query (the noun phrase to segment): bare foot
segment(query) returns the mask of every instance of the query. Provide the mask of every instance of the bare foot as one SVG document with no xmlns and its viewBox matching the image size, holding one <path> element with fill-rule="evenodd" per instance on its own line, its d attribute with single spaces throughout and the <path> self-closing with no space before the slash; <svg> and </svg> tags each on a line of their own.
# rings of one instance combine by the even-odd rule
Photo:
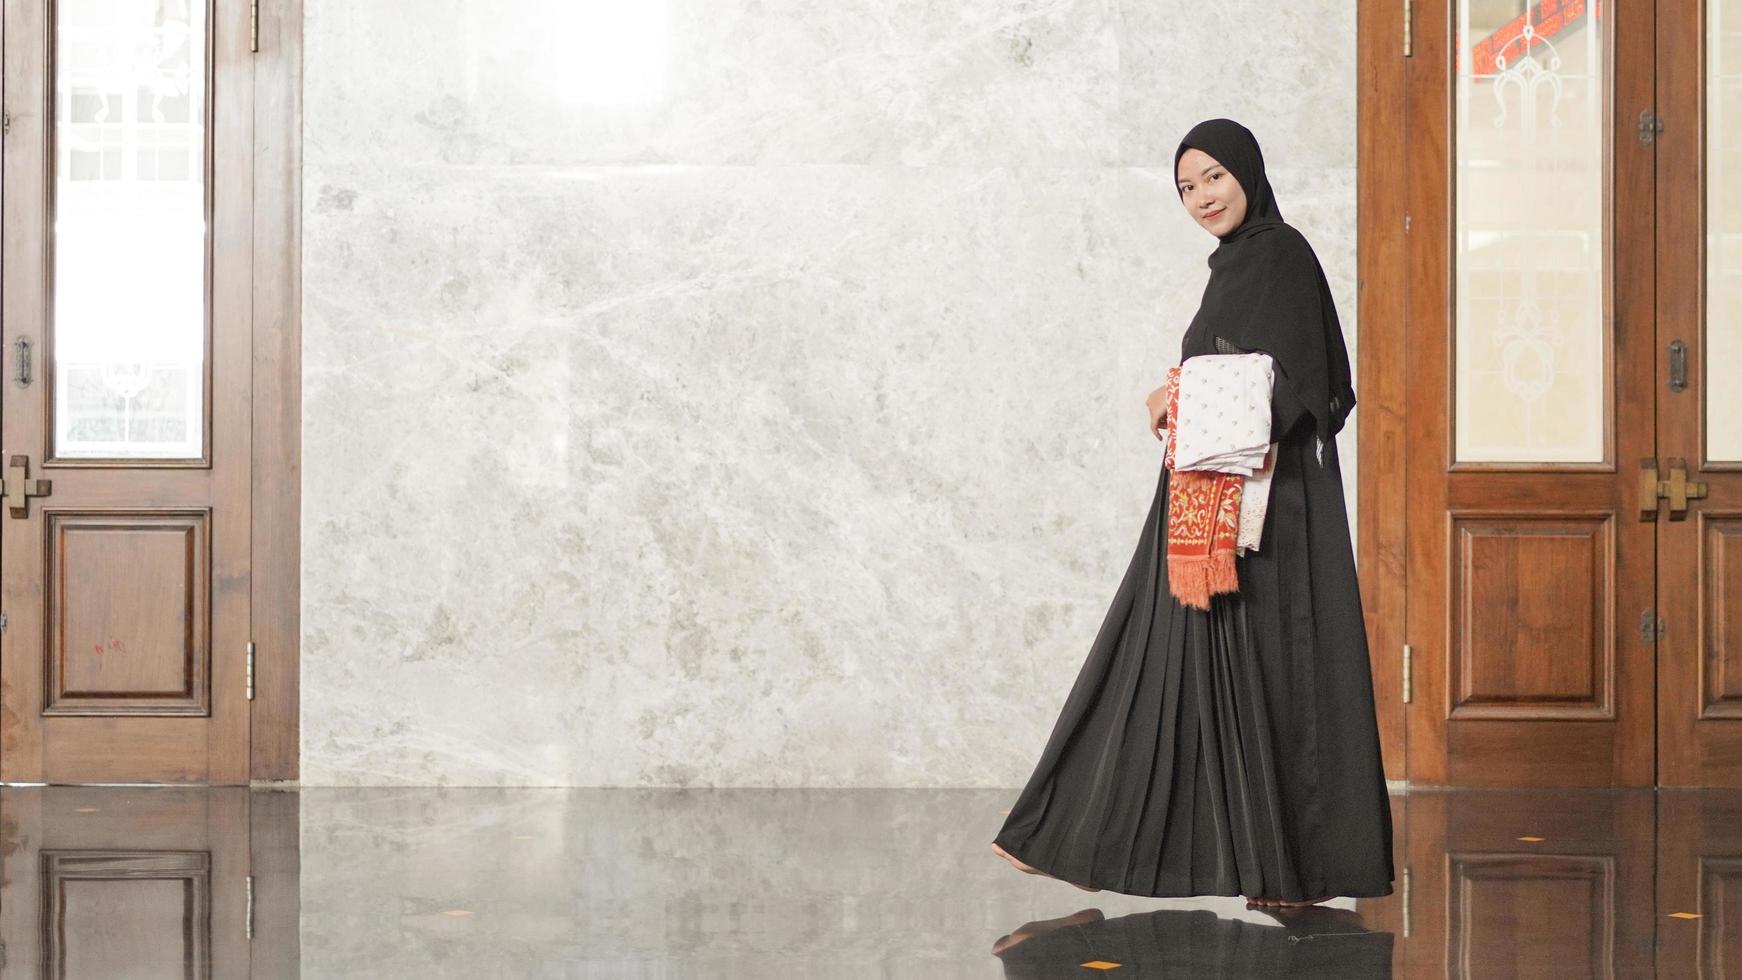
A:
<svg viewBox="0 0 1742 980">
<path fill-rule="evenodd" d="M 991 848 L 1016 868 L 1024 873 L 1058 879 L 1054 876 L 1033 867 L 1023 862 L 1007 851 L 994 841 Z M 1069 882 L 1075 887 L 1088 892 L 1099 892 L 1100 888 Z"/>
<path fill-rule="evenodd" d="M 1104 920 L 1104 915 L 1099 909 L 1089 908 L 1063 917 L 1026 923 L 997 941 L 992 949 L 993 955 L 999 955 L 1026 940 L 1066 926 L 1090 924 Z"/>
</svg>

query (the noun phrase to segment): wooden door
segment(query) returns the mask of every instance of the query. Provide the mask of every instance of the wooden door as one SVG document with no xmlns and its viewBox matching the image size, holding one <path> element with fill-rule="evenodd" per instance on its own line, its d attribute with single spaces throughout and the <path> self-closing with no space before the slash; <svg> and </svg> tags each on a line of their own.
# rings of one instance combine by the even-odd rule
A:
<svg viewBox="0 0 1742 980">
<path fill-rule="evenodd" d="M 1654 387 L 1657 407 L 1658 476 L 1667 495 L 1653 516 L 1658 556 L 1658 714 L 1660 725 L 1659 783 L 1677 786 L 1742 786 L 1742 1 L 1708 0 L 1690 3 L 1662 1 L 1658 21 L 1658 102 L 1663 130 L 1657 134 L 1658 289 Z"/>
<path fill-rule="evenodd" d="M 1404 707 L 1410 782 L 1458 785 L 1652 785 L 1654 777 L 1654 647 L 1636 625 L 1655 602 L 1656 527 L 1639 518 L 1639 462 L 1654 448 L 1653 146 L 1637 137 L 1637 113 L 1653 105 L 1655 12 L 1647 1 L 1415 0 L 1413 53 L 1405 59 L 1407 324 L 1406 442 L 1408 703 Z"/>
<path fill-rule="evenodd" d="M 4 238 L 0 240 L 5 371 L 0 387 L 0 451 L 6 503 L 0 529 L 0 780 L 37 782 L 244 782 L 249 778 L 250 414 L 252 83 L 247 0 L 204 0 L 118 5 L 99 0 L 4 0 Z"/>
</svg>

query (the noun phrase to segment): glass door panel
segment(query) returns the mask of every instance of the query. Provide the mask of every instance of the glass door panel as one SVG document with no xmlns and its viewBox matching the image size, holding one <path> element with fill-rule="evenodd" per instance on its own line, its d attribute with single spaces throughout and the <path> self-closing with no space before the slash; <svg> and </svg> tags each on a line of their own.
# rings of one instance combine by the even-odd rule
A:
<svg viewBox="0 0 1742 980">
<path fill-rule="evenodd" d="M 1455 462 L 1602 462 L 1607 459 L 1608 375 L 1607 279 L 1610 231 L 1607 208 L 1612 48 L 1608 9 L 1583 0 L 1457 0 L 1455 8 Z"/>
<path fill-rule="evenodd" d="M 52 312 L 49 345 L 53 459 L 199 460 L 205 456 L 209 277 L 208 30 L 206 0 L 56 0 L 53 23 Z"/>
</svg>

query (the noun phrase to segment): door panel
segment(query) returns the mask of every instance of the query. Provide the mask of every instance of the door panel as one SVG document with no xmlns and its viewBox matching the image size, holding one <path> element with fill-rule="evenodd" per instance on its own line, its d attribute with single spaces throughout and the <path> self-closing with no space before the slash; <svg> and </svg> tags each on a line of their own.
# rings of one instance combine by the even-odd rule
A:
<svg viewBox="0 0 1742 980">
<path fill-rule="evenodd" d="M 205 715 L 210 712 L 209 659 L 209 515 L 204 511 L 179 514 L 69 513 L 57 510 L 48 512 L 46 633 L 49 680 L 44 715 Z"/>
<path fill-rule="evenodd" d="M 0 429 L 8 505 L 0 523 L 0 598 L 7 620 L 0 638 L 0 780 L 35 782 L 246 782 L 249 751 L 250 492 L 253 76 L 246 0 L 194 0 L 189 4 L 118 4 L 105 0 L 4 0 L 4 85 L 11 127 L 3 145 L 4 237 L 0 241 L 6 380 L 0 387 Z"/>
<path fill-rule="evenodd" d="M 1697 4 L 1660 4 L 1658 43 L 1662 65 L 1657 92 L 1665 125 L 1658 139 L 1659 278 L 1657 348 L 1657 442 L 1665 468 L 1685 466 L 1690 499 L 1664 501 L 1654 524 L 1658 539 L 1662 632 L 1659 642 L 1660 783 L 1675 786 L 1742 786 L 1742 461 L 1742 268 L 1742 197 L 1736 176 L 1742 172 L 1742 4 L 1732 0 L 1704 0 Z"/>
<path fill-rule="evenodd" d="M 1460 514 L 1452 518 L 1456 540 L 1450 594 L 1455 617 L 1449 651 L 1452 682 L 1450 716 L 1454 719 L 1612 719 L 1615 712 L 1613 638 L 1606 613 L 1613 601 L 1614 523 L 1606 513 L 1582 518 L 1486 518 Z"/>
<path fill-rule="evenodd" d="M 1652 264 L 1651 149 L 1637 140 L 1630 114 L 1651 103 L 1653 8 L 1642 0 L 1597 5 L 1575 0 L 1416 0 L 1412 54 L 1404 67 L 1411 166 L 1406 171 L 1409 386 L 1405 397 L 1408 583 L 1405 617 L 1413 683 L 1405 720 L 1410 782 L 1458 785 L 1651 785 L 1653 778 L 1653 652 L 1629 626 L 1654 599 L 1653 527 L 1638 520 L 1638 458 L 1651 449 Z"/>
</svg>

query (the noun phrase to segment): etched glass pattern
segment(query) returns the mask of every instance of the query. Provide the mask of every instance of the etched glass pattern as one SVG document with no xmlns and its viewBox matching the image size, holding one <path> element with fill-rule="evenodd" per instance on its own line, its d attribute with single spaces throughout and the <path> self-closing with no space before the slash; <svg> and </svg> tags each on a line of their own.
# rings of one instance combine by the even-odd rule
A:
<svg viewBox="0 0 1742 980">
<path fill-rule="evenodd" d="M 1605 287 L 1608 257 L 1605 211 L 1610 60 L 1605 7 L 1582 0 L 1458 0 L 1455 78 L 1456 196 L 1454 457 L 1461 462 L 1599 462 L 1605 459 L 1606 360 Z"/>
</svg>

